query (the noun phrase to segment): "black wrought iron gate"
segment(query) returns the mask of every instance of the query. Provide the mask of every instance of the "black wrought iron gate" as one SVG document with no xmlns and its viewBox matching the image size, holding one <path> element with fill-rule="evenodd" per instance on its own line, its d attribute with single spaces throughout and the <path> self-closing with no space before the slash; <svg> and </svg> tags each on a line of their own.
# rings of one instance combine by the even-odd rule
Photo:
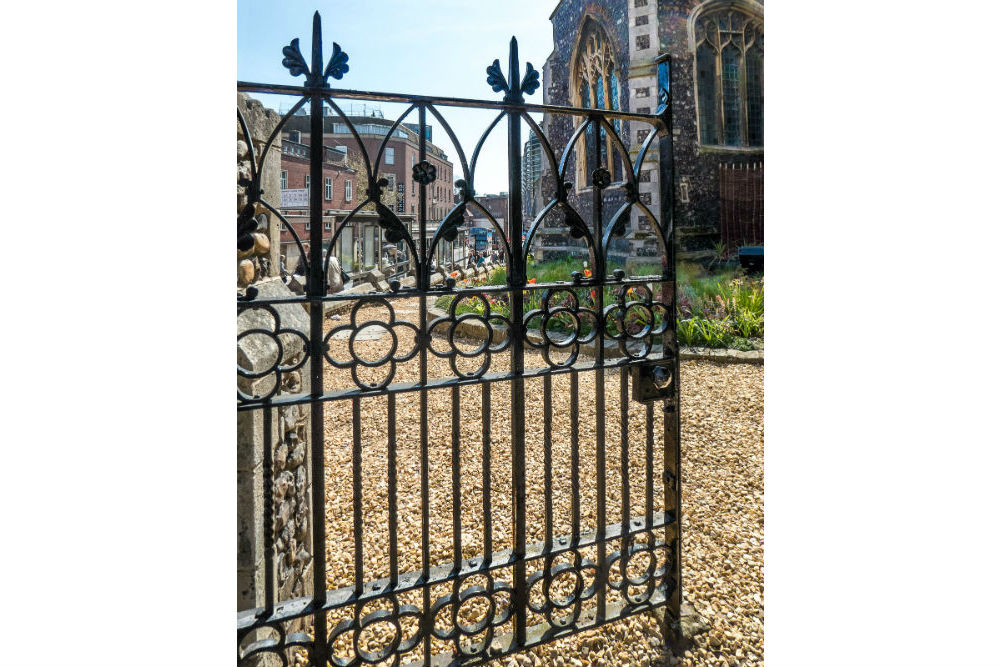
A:
<svg viewBox="0 0 1000 667">
<path fill-rule="evenodd" d="M 288 95 L 296 102 L 263 147 L 254 144 L 241 117 L 253 158 L 250 203 L 238 220 L 240 244 L 245 245 L 261 206 L 282 218 L 274 192 L 261 192 L 262 162 L 289 119 L 308 105 L 310 146 L 323 146 L 325 115 L 346 127 L 363 159 L 369 186 L 343 224 L 323 234 L 323 187 L 310 188 L 310 235 L 304 241 L 288 226 L 306 262 L 307 282 L 303 296 L 268 298 L 252 286 L 238 296 L 238 313 L 266 323 L 241 332 L 276 350 L 269 368 L 238 368 L 242 383 L 237 410 L 259 412 L 264 426 L 263 538 L 266 557 L 263 606 L 238 612 L 238 661 L 322 665 L 479 663 L 657 607 L 665 608 L 668 627 L 680 609 L 680 534 L 679 371 L 676 348 L 670 106 L 668 90 L 660 90 L 660 106 L 653 115 L 525 103 L 540 83 L 530 62 L 522 78 L 514 39 L 506 77 L 496 60 L 487 70 L 487 83 L 505 98 L 491 101 L 331 89 L 326 82 L 347 72 L 347 56 L 337 44 L 324 68 L 318 12 L 314 18 L 311 64 L 306 64 L 295 39 L 284 50 L 284 64 L 305 87 L 238 82 L 239 91 Z M 271 419 L 292 404 L 309 408 L 313 590 L 302 597 L 281 600 L 275 589 L 275 481 Z M 415 275 L 380 292 L 328 294 L 327 267 L 348 221 L 363 209 L 375 210 L 386 241 L 406 244 Z M 431 264 L 437 244 L 455 238 L 468 210 L 480 210 L 495 227 L 507 272 L 504 284 L 478 284 L 455 275 L 435 277 Z M 408 227 L 384 201 L 387 182 L 379 179 L 389 138 L 410 114 L 417 115 L 419 149 L 411 169 L 418 188 L 415 230 Z M 485 139 L 504 120 L 508 128 L 509 237 L 475 198 L 475 170 Z M 450 210 L 436 230 L 428 228 L 428 200 L 437 175 L 428 158 L 425 128 L 431 116 L 455 146 L 462 179 L 444 186 Z M 522 120 L 539 139 L 552 193 L 534 220 L 522 221 Z M 588 258 L 585 268 L 557 281 L 531 279 L 533 244 L 541 234 L 560 234 Z M 388 130 L 377 151 L 370 151 L 336 99 L 405 103 L 408 109 Z M 468 159 L 441 110 L 454 106 L 496 113 Z M 573 134 L 556 147 L 528 112 L 572 119 Z M 660 198 L 657 214 L 646 205 L 639 170 L 649 153 L 659 153 L 653 182 Z M 660 253 L 654 266 L 636 264 L 628 251 L 645 233 Z M 312 184 L 323 183 L 323 151 L 312 150 L 309 165 Z M 308 324 L 296 329 L 283 314 L 289 305 L 308 309 Z M 629 142 L 639 126 L 650 129 L 643 142 Z M 604 212 L 613 191 L 621 196 L 616 210 Z M 301 371 L 303 381 L 289 390 L 288 375 Z M 295 340 L 302 356 L 287 356 Z M 341 306 L 340 320 L 324 317 Z"/>
</svg>

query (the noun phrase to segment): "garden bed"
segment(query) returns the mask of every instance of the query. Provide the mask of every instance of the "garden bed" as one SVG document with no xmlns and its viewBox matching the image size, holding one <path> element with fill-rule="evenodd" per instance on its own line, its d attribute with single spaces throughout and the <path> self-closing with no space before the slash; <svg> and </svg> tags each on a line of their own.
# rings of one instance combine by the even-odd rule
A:
<svg viewBox="0 0 1000 667">
<path fill-rule="evenodd" d="M 678 342 L 687 358 L 713 358 L 742 361 L 762 360 L 764 317 L 763 280 L 742 275 L 740 269 L 730 268 L 714 274 L 691 263 L 678 266 L 678 301 L 676 329 Z M 491 314 L 510 318 L 510 307 L 506 293 L 486 294 L 483 298 L 461 295 L 453 315 L 475 314 L 484 317 L 487 304 Z M 568 260 L 529 266 L 529 283 L 569 280 L 574 269 L 583 268 L 582 275 L 589 278 L 589 271 Z M 549 326 L 549 334 L 568 335 L 575 330 L 584 338 L 593 326 L 592 318 L 582 317 L 576 321 L 567 313 L 555 315 Z M 573 306 L 569 293 L 575 294 L 578 307 L 595 309 L 596 290 L 569 284 L 558 287 L 561 306 Z M 506 285 L 506 271 L 498 268 L 487 275 L 458 281 L 457 285 L 462 288 Z M 456 325 L 456 335 L 482 341 L 489 332 L 483 323 L 470 318 Z M 431 317 L 446 317 L 457 295 L 444 294 L 434 301 Z M 542 295 L 536 291 L 525 291 L 525 317 L 541 306 Z M 506 327 L 496 319 L 491 324 L 495 344 L 506 338 Z M 533 342 L 540 341 L 539 318 L 534 318 L 534 328 L 529 321 L 527 336 Z M 616 301 L 618 286 L 606 286 L 603 303 L 610 304 Z M 610 341 L 605 344 L 606 356 L 621 356 L 617 342 Z M 581 353 L 594 357 L 596 344 L 581 345 Z M 648 323 L 625 321 L 624 325 L 640 328 Z M 726 350 L 727 354 L 706 353 L 715 350 Z M 641 299 L 643 295 L 635 294 L 628 299 Z M 663 322 L 658 320 L 652 324 L 658 327 Z M 628 267 L 633 270 L 647 267 Z M 654 336 L 654 345 L 660 341 Z"/>
</svg>

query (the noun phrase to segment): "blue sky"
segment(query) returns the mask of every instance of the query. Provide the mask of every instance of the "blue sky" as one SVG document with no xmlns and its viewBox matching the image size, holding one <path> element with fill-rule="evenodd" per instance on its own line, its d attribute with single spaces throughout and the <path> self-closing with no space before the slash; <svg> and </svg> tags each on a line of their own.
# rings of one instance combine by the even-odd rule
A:
<svg viewBox="0 0 1000 667">
<path fill-rule="evenodd" d="M 281 64 L 281 49 L 297 36 L 306 61 L 310 59 L 312 13 L 318 9 L 323 19 L 324 58 L 328 58 L 334 40 L 348 53 L 350 70 L 341 81 L 331 80 L 331 86 L 355 89 L 490 99 L 501 99 L 486 83 L 486 67 L 498 57 L 506 74 L 509 37 L 518 38 L 522 72 L 528 60 L 540 71 L 552 47 L 552 31 L 548 17 L 557 2 L 553 0 L 490 2 L 436 0 L 421 3 L 398 0 L 375 0 L 360 3 L 337 0 L 291 0 L 287 1 L 239 0 L 237 7 L 237 73 L 239 80 L 272 83 L 302 83 L 303 77 L 293 78 Z M 481 193 L 507 190 L 506 131 L 502 124 L 489 137 L 477 169 L 476 190 Z M 452 126 L 469 159 L 479 136 L 495 116 L 489 112 L 441 107 L 440 111 Z M 456 151 L 434 121 L 434 142 L 448 154 L 459 171 Z M 381 104 L 385 117 L 394 117 L 404 110 L 395 105 Z M 257 95 L 272 108 L 278 108 L 284 100 Z M 541 87 L 527 100 L 541 103 Z M 522 121 L 522 136 L 527 139 L 527 126 Z M 406 120 L 416 122 L 415 112 Z"/>
</svg>

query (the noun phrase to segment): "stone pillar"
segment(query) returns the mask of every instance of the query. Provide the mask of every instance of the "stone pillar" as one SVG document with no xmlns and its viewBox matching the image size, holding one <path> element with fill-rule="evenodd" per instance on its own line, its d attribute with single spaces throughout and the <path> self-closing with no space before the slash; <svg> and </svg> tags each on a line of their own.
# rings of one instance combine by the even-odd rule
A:
<svg viewBox="0 0 1000 667">
<path fill-rule="evenodd" d="M 237 412 L 237 493 L 238 497 L 237 538 L 238 610 L 265 606 L 265 565 L 264 484 L 270 484 L 273 496 L 272 526 L 274 543 L 273 568 L 275 603 L 311 594 L 313 578 L 313 546 L 311 540 L 311 490 L 309 405 L 291 405 L 271 409 L 270 443 L 272 452 L 272 476 L 266 480 L 264 464 L 266 442 L 263 409 Z M 266 335 L 249 335 L 238 341 L 238 364 L 243 369 L 259 372 L 273 365 L 278 348 Z M 295 330 L 309 336 L 309 316 L 300 304 L 275 305 L 281 321 L 281 328 Z M 238 332 L 254 329 L 274 329 L 273 318 L 266 310 L 249 308 L 237 317 Z M 282 334 L 280 338 L 284 351 L 283 366 L 296 365 L 308 351 L 301 338 L 294 335 Z M 308 392 L 309 375 L 301 369 L 282 374 L 279 394 Z M 254 283 L 261 298 L 294 297 L 293 293 L 277 277 Z M 273 374 L 256 380 L 238 378 L 238 387 L 250 395 L 269 393 L 275 381 Z M 309 628 L 311 621 L 306 617 L 288 625 L 286 633 Z M 275 656 L 258 659 L 259 665 L 277 664 Z"/>
</svg>

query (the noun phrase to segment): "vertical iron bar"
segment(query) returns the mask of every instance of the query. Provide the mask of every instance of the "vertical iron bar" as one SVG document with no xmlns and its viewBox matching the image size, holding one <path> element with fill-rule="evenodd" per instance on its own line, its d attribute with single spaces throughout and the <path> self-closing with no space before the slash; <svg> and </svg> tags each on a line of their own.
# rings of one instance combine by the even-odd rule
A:
<svg viewBox="0 0 1000 667">
<path fill-rule="evenodd" d="M 313 576 L 314 636 L 310 657 L 312 664 L 325 666 L 327 662 L 326 612 L 322 609 L 326 599 L 326 556 L 324 430 L 324 406 L 320 398 L 323 392 L 323 304 L 321 299 L 326 293 L 325 273 L 323 265 L 322 240 L 322 193 L 319 185 L 322 181 L 323 105 L 321 90 L 314 89 L 310 94 L 310 225 L 309 273 L 307 284 L 310 308 L 310 414 L 313 535 Z M 323 66 L 320 18 L 317 11 L 313 18 L 312 51 L 312 72 L 321 72 Z"/>
<path fill-rule="evenodd" d="M 492 529 L 491 488 L 492 479 L 491 474 L 491 384 L 487 382 L 482 384 L 482 426 L 483 466 L 482 470 L 483 500 L 484 561 L 487 566 L 492 563 L 493 543 Z"/>
<path fill-rule="evenodd" d="M 570 373 L 571 449 L 571 460 L 570 464 L 571 478 L 571 539 L 574 546 L 578 545 L 580 534 L 580 486 L 579 423 L 579 372 L 573 369 Z"/>
<path fill-rule="evenodd" d="M 430 566 L 428 429 L 428 391 L 426 387 L 428 377 L 427 360 L 429 341 L 429 333 L 427 329 L 427 311 L 426 294 L 429 280 L 426 237 L 427 224 L 426 215 L 426 184 L 419 182 L 418 213 L 419 259 L 416 263 L 417 283 L 420 296 L 420 318 L 421 344 L 419 357 L 420 391 L 420 424 L 422 553 L 423 610 L 424 661 L 425 667 L 431 667 L 431 632 L 434 620 L 431 616 L 431 592 L 427 582 L 429 578 Z M 419 120 L 418 161 L 422 163 L 426 158 L 426 108 L 421 104 L 418 108 Z"/>
<path fill-rule="evenodd" d="M 604 256 L 602 210 L 602 190 L 594 183 L 592 172 L 591 178 L 594 236 L 600 281 L 597 306 L 599 329 L 599 334 L 596 338 L 596 365 L 595 376 L 596 430 L 597 516 L 598 562 L 599 581 L 597 607 L 597 620 L 602 621 L 606 615 L 607 570 L 606 563 L 606 488 L 605 471 L 606 467 L 605 446 L 605 403 L 604 336 L 605 322 L 603 314 L 604 304 L 604 286 L 607 280 L 607 268 Z M 594 127 L 592 134 L 592 149 L 594 158 L 595 172 L 601 165 L 601 149 L 599 116 L 594 115 L 589 118 Z"/>
<path fill-rule="evenodd" d="M 647 402 L 645 411 L 646 415 L 646 450 L 645 473 L 645 527 L 647 531 L 651 530 L 653 521 L 654 511 L 654 481 L 653 477 L 654 453 L 654 411 L 652 402 Z"/>
<path fill-rule="evenodd" d="M 263 515 L 262 519 L 264 536 L 265 599 L 264 612 L 265 617 L 270 616 L 274 608 L 274 587 L 275 583 L 274 560 L 274 521 L 273 517 L 274 505 L 273 495 L 274 485 L 273 461 L 272 422 L 272 410 L 271 406 L 264 406 L 262 415 L 263 439 Z"/>
<path fill-rule="evenodd" d="M 544 423 L 543 430 L 544 464 L 544 482 L 546 529 L 544 545 L 544 551 L 547 553 L 551 551 L 553 537 L 552 480 L 552 406 L 551 375 L 546 373 L 543 377 L 543 401 Z"/>
<path fill-rule="evenodd" d="M 550 555 L 553 544 L 553 516 L 552 497 L 553 491 L 552 468 L 552 404 L 551 375 L 546 373 L 543 377 L 543 411 L 544 415 L 543 432 L 543 449 L 545 520 L 546 529 L 543 552 L 546 556 L 543 562 L 544 590 L 548 590 L 550 583 L 552 559 Z"/>
<path fill-rule="evenodd" d="M 389 509 L 388 526 L 389 532 L 390 588 L 394 589 L 398 583 L 398 549 L 397 536 L 398 528 L 397 465 L 396 418 L 395 393 L 389 393 L 388 398 L 387 414 L 388 424 L 388 479 Z"/>
<path fill-rule="evenodd" d="M 362 507 L 362 472 L 361 457 L 362 453 L 361 436 L 361 414 L 360 397 L 353 397 L 352 403 L 353 448 L 352 457 L 353 520 L 354 538 L 354 574 L 355 580 L 354 589 L 356 595 L 360 595 L 363 590 L 364 577 L 363 572 L 363 538 Z"/>
<path fill-rule="evenodd" d="M 626 368 L 619 368 L 620 381 L 620 410 L 621 476 L 621 498 L 622 506 L 621 551 L 624 557 L 630 545 L 630 510 L 631 496 L 630 491 L 629 448 L 628 439 L 629 423 L 628 400 L 628 377 Z M 622 577 L 628 576 L 622 567 Z M 624 559 L 618 562 L 624 564 Z"/>
<path fill-rule="evenodd" d="M 525 563 L 526 509 L 524 420 L 524 356 L 523 290 L 526 279 L 526 267 L 523 256 L 522 236 L 521 149 L 520 111 L 507 111 L 509 182 L 508 214 L 512 267 L 507 273 L 511 289 L 512 357 L 511 367 L 513 376 L 511 398 L 512 483 L 514 499 L 514 570 L 515 590 L 513 598 L 515 647 L 521 647 L 526 643 L 527 603 Z M 509 79 L 518 102 L 524 102 L 519 90 L 520 76 L 516 38 L 512 38 L 509 65 Z"/>
<path fill-rule="evenodd" d="M 451 438 L 452 442 L 452 495 L 454 571 L 458 572 L 461 568 L 462 552 L 461 519 L 460 446 L 460 387 L 454 385 L 451 392 L 452 426 Z M 459 583 L 456 578 L 456 588 Z"/>
</svg>

